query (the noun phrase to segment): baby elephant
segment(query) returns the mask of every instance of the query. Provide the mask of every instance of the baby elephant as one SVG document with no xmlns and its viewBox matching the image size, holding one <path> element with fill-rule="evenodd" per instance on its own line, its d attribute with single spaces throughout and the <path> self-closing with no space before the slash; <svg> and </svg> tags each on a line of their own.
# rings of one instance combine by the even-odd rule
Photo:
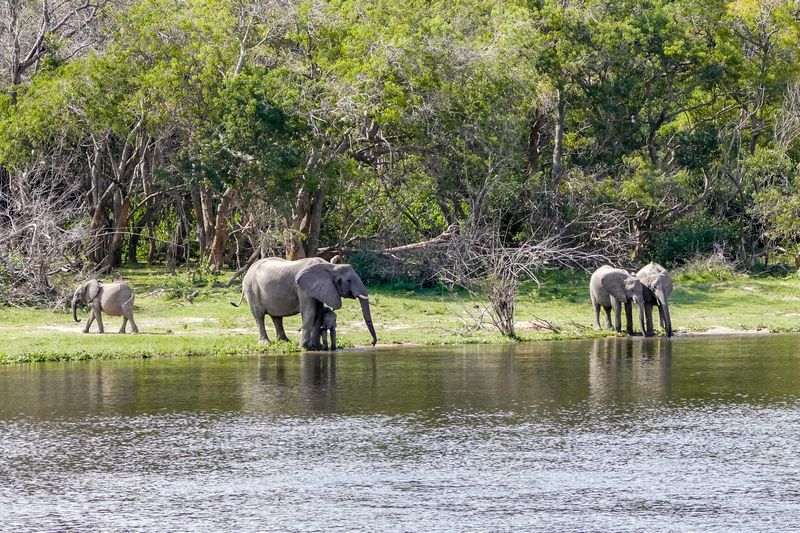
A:
<svg viewBox="0 0 800 533">
<path fill-rule="evenodd" d="M 322 310 L 320 332 L 322 339 L 323 350 L 328 350 L 328 332 L 330 332 L 330 351 L 336 351 L 336 313 L 331 309 L 327 307 Z"/>
<path fill-rule="evenodd" d="M 133 334 L 139 332 L 133 317 L 134 292 L 125 282 L 104 284 L 94 279 L 83 283 L 75 290 L 72 302 L 72 314 L 75 321 L 80 322 L 76 314 L 76 308 L 78 303 L 90 305 L 92 307 L 89 318 L 83 332 L 88 333 L 93 320 L 97 320 L 99 332 L 104 334 L 104 330 L 101 313 L 105 313 L 111 316 L 123 316 L 123 323 L 119 333 L 125 333 L 127 322 L 130 321 Z"/>
</svg>

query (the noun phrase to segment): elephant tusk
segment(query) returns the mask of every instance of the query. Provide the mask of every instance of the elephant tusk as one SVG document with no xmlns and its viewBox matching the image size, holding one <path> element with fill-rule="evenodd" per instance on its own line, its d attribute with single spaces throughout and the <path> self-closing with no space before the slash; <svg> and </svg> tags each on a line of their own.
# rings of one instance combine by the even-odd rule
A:
<svg viewBox="0 0 800 533">
<path fill-rule="evenodd" d="M 369 300 L 369 297 L 365 295 L 358 295 L 357 297 L 360 299 L 367 301 Z"/>
</svg>

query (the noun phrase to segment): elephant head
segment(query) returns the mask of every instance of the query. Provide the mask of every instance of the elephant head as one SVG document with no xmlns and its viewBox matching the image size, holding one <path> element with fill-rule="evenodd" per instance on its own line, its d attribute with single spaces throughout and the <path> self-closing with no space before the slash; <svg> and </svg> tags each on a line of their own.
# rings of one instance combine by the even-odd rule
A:
<svg viewBox="0 0 800 533">
<path fill-rule="evenodd" d="M 639 315 L 640 327 L 643 334 L 646 334 L 645 322 L 644 299 L 644 289 L 642 284 L 634 275 L 628 275 L 625 281 L 625 286 L 626 296 L 636 304 L 639 310 Z"/>
<path fill-rule="evenodd" d="M 368 296 L 366 288 L 362 281 L 350 264 L 334 264 L 322 262 L 308 265 L 297 274 L 296 281 L 299 288 L 306 294 L 325 304 L 334 310 L 340 309 L 342 304 L 341 298 L 358 298 L 360 303 L 364 320 L 371 335 L 373 346 L 378 341 L 372 321 Z"/>
<path fill-rule="evenodd" d="M 96 298 L 100 290 L 100 284 L 96 279 L 92 279 L 85 282 L 76 288 L 74 294 L 71 307 L 73 319 L 77 322 L 81 322 L 76 313 L 76 308 L 78 303 L 84 304 L 88 304 Z"/>
<path fill-rule="evenodd" d="M 637 272 L 637 277 L 642 281 L 647 299 L 657 304 L 660 310 L 667 336 L 671 337 L 673 333 L 671 324 L 671 320 L 668 300 L 671 294 L 673 287 L 672 281 L 666 270 L 659 264 L 652 262 Z"/>
</svg>

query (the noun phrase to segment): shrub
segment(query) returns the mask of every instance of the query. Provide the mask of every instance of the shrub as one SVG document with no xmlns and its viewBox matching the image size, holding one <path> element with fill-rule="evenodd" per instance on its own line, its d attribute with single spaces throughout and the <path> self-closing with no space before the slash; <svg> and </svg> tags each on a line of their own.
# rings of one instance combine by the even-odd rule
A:
<svg viewBox="0 0 800 533">
<path fill-rule="evenodd" d="M 682 266 L 674 271 L 674 279 L 682 281 L 708 282 L 719 281 L 728 281 L 733 279 L 737 276 L 735 264 L 723 255 L 722 251 L 717 251 L 709 255 L 697 255 Z"/>
<path fill-rule="evenodd" d="M 715 250 L 719 247 L 733 247 L 738 238 L 738 233 L 736 228 L 728 222 L 721 223 L 701 215 L 694 215 L 681 220 L 671 228 L 654 239 L 649 246 L 649 255 L 653 260 L 666 266 L 695 261 L 699 256 L 701 263 L 706 260 L 700 256 L 715 255 Z"/>
</svg>

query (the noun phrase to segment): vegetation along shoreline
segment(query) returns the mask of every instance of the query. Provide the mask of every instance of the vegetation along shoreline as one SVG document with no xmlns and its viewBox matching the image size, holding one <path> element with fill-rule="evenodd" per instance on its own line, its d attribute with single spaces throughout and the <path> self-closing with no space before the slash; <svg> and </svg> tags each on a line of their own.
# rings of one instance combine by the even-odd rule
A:
<svg viewBox="0 0 800 533">
<path fill-rule="evenodd" d="M 239 286 L 224 287 L 218 280 L 226 280 L 229 273 L 193 279 L 190 273 L 172 274 L 161 268 L 136 267 L 120 269 L 117 275 L 137 288 L 136 310 L 140 333 L 136 335 L 81 333 L 83 326 L 74 323 L 66 306 L 58 310 L 0 306 L 0 363 L 204 355 L 219 356 L 290 353 L 298 351 L 300 316 L 288 318 L 285 325 L 290 342 L 257 343 L 256 328 L 248 309 L 230 307 L 227 300 L 239 297 Z M 378 285 L 368 287 L 380 347 L 395 345 L 459 345 L 591 338 L 618 335 L 606 330 L 597 333 L 591 328 L 593 315 L 588 294 L 588 273 L 574 270 L 542 272 L 541 285 L 523 284 L 517 303 L 517 341 L 507 338 L 489 327 L 478 325 L 466 310 L 484 302 L 463 294 L 453 294 L 441 287 L 420 288 L 410 284 Z M 800 290 L 797 275 L 763 276 L 718 273 L 713 276 L 696 272 L 677 273 L 672 302 L 676 339 L 697 334 L 733 335 L 768 332 L 775 333 L 800 332 Z M 370 334 L 364 327 L 358 306 L 347 301 L 338 312 L 338 346 L 345 349 L 370 345 Z M 108 331 L 116 331 L 122 321 L 122 317 L 107 318 Z"/>
</svg>

